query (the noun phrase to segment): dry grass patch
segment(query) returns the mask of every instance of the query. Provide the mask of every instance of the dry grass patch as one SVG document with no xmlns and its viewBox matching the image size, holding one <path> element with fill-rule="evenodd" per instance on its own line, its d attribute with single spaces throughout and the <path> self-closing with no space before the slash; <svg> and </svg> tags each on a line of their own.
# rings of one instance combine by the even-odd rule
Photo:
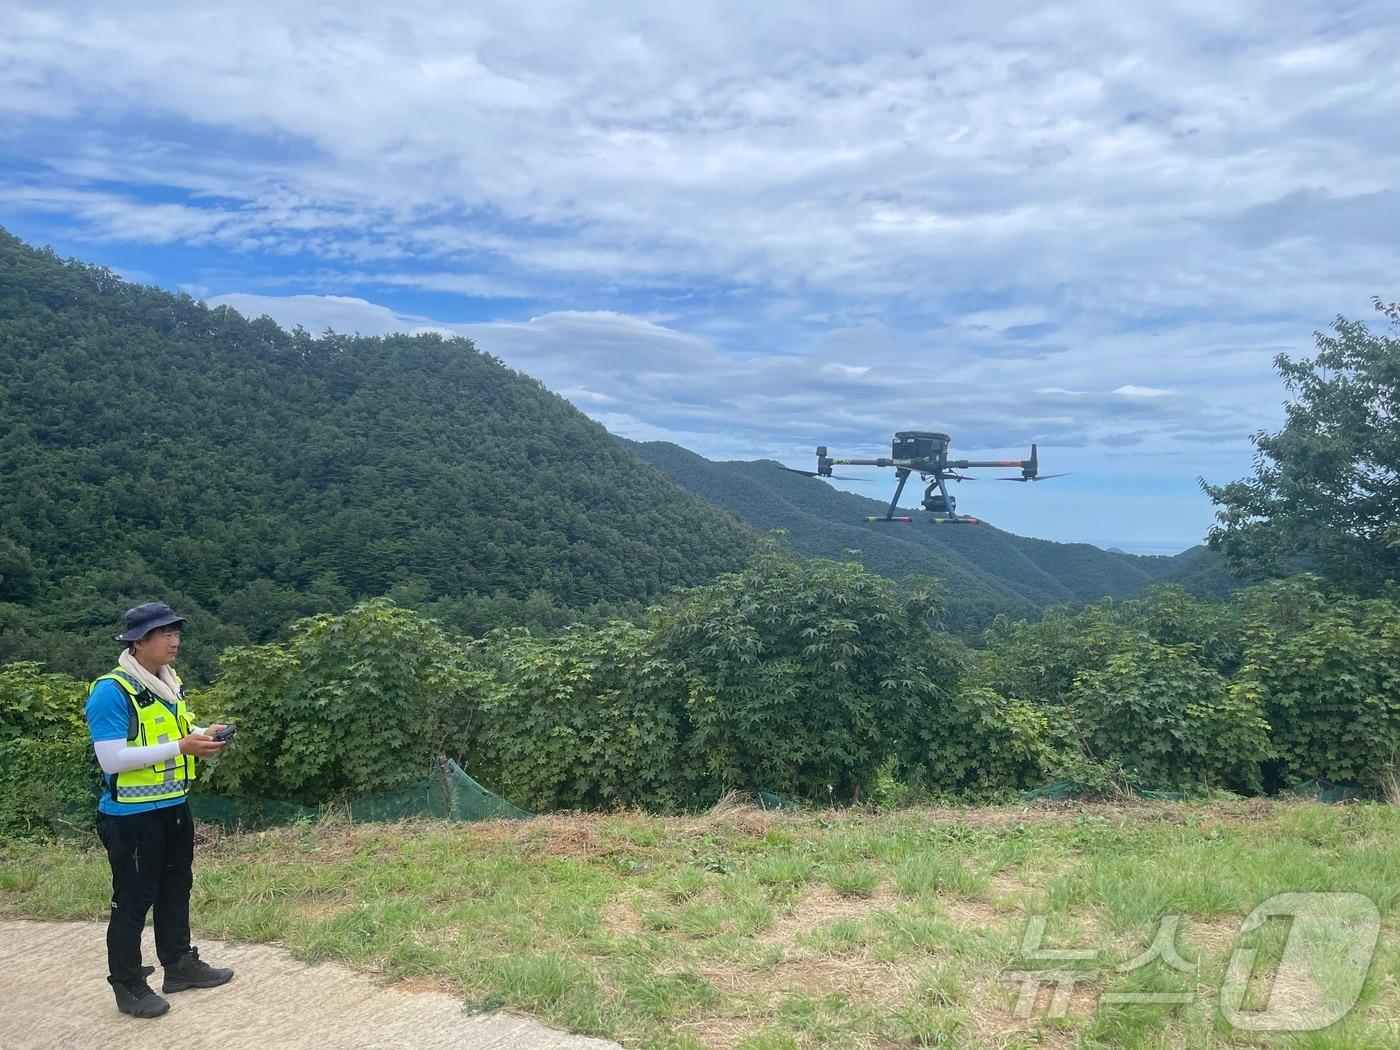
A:
<svg viewBox="0 0 1400 1050">
<path fill-rule="evenodd" d="M 353 907 L 354 903 L 343 897 L 315 896 L 298 901 L 294 914 L 300 919 L 311 922 L 318 922 L 342 913 Z"/>
<path fill-rule="evenodd" d="M 879 961 L 867 955 L 841 957 L 823 956 L 794 957 L 781 963 L 768 973 L 761 987 L 768 997 L 770 1006 L 791 991 L 800 990 L 815 995 L 838 992 L 861 1004 L 885 1007 L 897 1006 L 907 1000 L 917 980 L 917 968 Z"/>
<path fill-rule="evenodd" d="M 958 898 L 944 899 L 940 898 L 938 902 L 940 909 L 949 920 L 960 927 L 976 929 L 994 929 L 1006 926 L 1013 921 L 1017 912 L 1022 910 L 1014 905 L 1006 905 L 974 898 Z"/>
<path fill-rule="evenodd" d="M 834 920 L 841 919 L 864 921 L 879 911 L 888 909 L 896 903 L 893 893 L 883 887 L 870 897 L 857 898 L 841 896 L 824 885 L 813 888 L 806 896 L 792 904 L 787 911 L 776 916 L 770 928 L 760 942 L 766 946 L 794 944 L 800 935 L 809 933 Z"/>
<path fill-rule="evenodd" d="M 1098 991 L 1087 982 L 1077 985 L 1071 996 L 1063 1020 L 1047 1018 L 1052 992 L 1047 989 L 1040 994 L 1030 1017 L 1017 1017 L 1015 1009 L 1020 988 L 999 977 L 975 983 L 961 1007 L 970 1024 L 966 1046 L 999 1048 L 1011 1045 L 1020 1046 L 1031 1040 L 1035 1046 L 1054 1049 L 1076 1047 L 1081 1044 L 1080 1026 L 1093 1015 Z"/>
<path fill-rule="evenodd" d="M 877 961 L 866 954 L 848 957 L 816 956 L 799 957 L 784 961 L 770 971 L 756 975 L 752 990 L 764 996 L 769 1008 L 773 1009 L 792 992 L 799 991 L 818 996 L 836 992 L 850 999 L 853 1004 L 892 1008 L 907 1000 L 916 980 L 916 968 Z"/>
<path fill-rule="evenodd" d="M 677 1036 L 686 1036 L 694 1040 L 701 1046 L 715 1050 L 732 1050 L 754 1034 L 756 1020 L 751 1015 L 739 1014 L 726 1017 L 707 1017 L 700 1020 L 681 1022 L 674 1025 L 673 1034 Z"/>
<path fill-rule="evenodd" d="M 892 1010 L 908 1002 L 918 978 L 915 969 L 879 962 L 869 957 L 837 958 L 826 956 L 803 956 L 785 959 L 767 971 L 702 962 L 687 968 L 730 997 L 726 1007 L 679 1027 L 706 1047 L 731 1049 L 766 1025 L 777 1025 L 783 1003 L 796 994 L 819 999 L 835 994 L 842 998 L 846 1011 Z"/>
<path fill-rule="evenodd" d="M 1048 981 L 1037 990 L 1029 1017 L 1018 1016 L 1017 1007 L 1022 991 L 1019 981 L 1008 979 L 1001 972 L 975 980 L 962 1005 L 976 1034 L 970 1045 L 996 1047 L 1030 1036 L 1036 1037 L 1036 1046 L 1075 1046 L 1079 1044 L 1079 1027 L 1096 1012 L 1098 998 L 1107 979 L 1101 974 L 1092 978 L 1077 979 L 1064 993 L 1057 993 L 1055 983 Z M 1053 1017 L 1057 994 L 1062 995 L 1063 1016 Z"/>
<path fill-rule="evenodd" d="M 697 974 L 726 996 L 727 1006 L 683 1025 L 680 1029 L 708 1047 L 733 1047 L 766 1024 L 777 1024 L 782 1004 L 796 993 L 818 998 L 837 994 L 855 1011 L 889 1012 L 907 1005 L 928 963 L 927 957 L 893 961 L 877 959 L 865 945 L 853 943 L 848 951 L 834 953 L 804 944 L 803 939 L 836 922 L 863 923 L 897 905 L 897 898 L 886 888 L 870 898 L 846 898 L 819 884 L 779 915 L 765 933 L 754 941 L 757 952 L 726 953 L 725 957 L 686 959 L 678 971 Z"/>
<path fill-rule="evenodd" d="M 381 830 L 372 825 L 360 825 L 329 819 L 323 824 L 316 825 L 313 831 L 293 826 L 239 834 L 217 836 L 214 851 L 221 855 L 245 852 L 250 845 L 254 851 L 265 851 L 285 855 L 289 861 L 313 859 L 318 863 L 338 863 L 347 862 L 360 855 L 367 843 L 380 840 L 380 851 L 388 850 L 398 855 L 397 827 L 387 827 Z M 413 833 L 405 830 L 405 838 Z"/>
<path fill-rule="evenodd" d="M 1048 872 L 1039 877 L 1036 883 L 1028 882 L 1021 876 L 1007 872 L 1000 872 L 990 877 L 985 899 L 1004 922 L 1008 917 L 1017 915 L 1044 914 L 1051 910 L 1049 904 L 1049 888 L 1053 881 L 1070 869 L 1068 865 L 1059 868 L 1052 873 Z"/>
<path fill-rule="evenodd" d="M 1241 917 L 1232 917 L 1226 920 L 1208 921 L 1186 919 L 1181 926 L 1179 947 L 1195 953 L 1203 968 L 1211 958 L 1223 956 L 1240 937 Z"/>
<path fill-rule="evenodd" d="M 620 938 L 629 938 L 637 936 L 643 932 L 642 916 L 644 900 L 637 895 L 625 893 L 616 896 L 607 901 L 600 910 L 599 917 L 604 927 L 612 936 Z"/>
<path fill-rule="evenodd" d="M 710 809 L 694 817 L 668 818 L 661 822 L 666 835 L 672 841 L 682 842 L 712 836 L 720 832 L 727 837 L 753 840 L 763 838 L 779 821 L 790 821 L 794 819 L 792 812 L 764 809 L 755 805 L 742 793 L 732 791 L 727 793 Z"/>
<path fill-rule="evenodd" d="M 594 860 L 617 851 L 618 844 L 605 841 L 599 830 L 597 818 L 581 816 L 541 816 L 523 826 L 519 842 L 522 852 L 554 858 L 566 858 L 588 861 Z"/>
<path fill-rule="evenodd" d="M 522 832 L 533 823 L 516 820 L 491 820 L 455 825 L 451 825 L 452 830 L 459 833 L 466 842 L 482 845 L 513 844 L 521 840 Z"/>
<path fill-rule="evenodd" d="M 966 808 L 943 806 L 913 807 L 899 812 L 929 826 L 940 827 L 953 825 L 983 829 L 1007 828 L 1017 824 L 1062 826 L 1077 820 L 1098 819 L 1116 823 L 1185 825 L 1195 820 L 1194 810 L 1177 803 L 1130 799 L 1118 801 L 1045 800 L 1029 803 Z M 1268 799 L 1243 799 L 1212 804 L 1209 811 L 1214 819 L 1229 825 L 1256 822 L 1262 818 L 1272 818 L 1287 804 Z"/>
</svg>

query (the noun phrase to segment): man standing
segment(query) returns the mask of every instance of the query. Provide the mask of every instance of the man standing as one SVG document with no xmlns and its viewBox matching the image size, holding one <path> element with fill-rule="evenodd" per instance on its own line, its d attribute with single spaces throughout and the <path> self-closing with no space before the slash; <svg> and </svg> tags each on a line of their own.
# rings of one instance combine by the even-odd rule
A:
<svg viewBox="0 0 1400 1050">
<path fill-rule="evenodd" d="M 196 727 L 184 701 L 180 680 L 170 667 L 179 649 L 183 620 L 164 603 L 152 602 L 127 610 L 125 631 L 116 639 L 127 644 L 114 670 L 93 682 L 85 708 L 95 752 L 104 774 L 97 827 L 111 864 L 113 892 L 107 938 L 109 977 L 119 1010 L 140 1018 L 158 1017 L 169 1009 L 168 1002 L 149 988 L 146 979 L 154 970 L 141 964 L 141 939 L 148 911 L 153 910 L 157 955 L 164 968 L 163 992 L 218 986 L 232 980 L 233 970 L 210 967 L 190 944 L 189 907 L 195 830 L 186 797 L 194 779 L 196 759 L 217 755 L 225 745 L 210 736 L 223 726 Z"/>
</svg>

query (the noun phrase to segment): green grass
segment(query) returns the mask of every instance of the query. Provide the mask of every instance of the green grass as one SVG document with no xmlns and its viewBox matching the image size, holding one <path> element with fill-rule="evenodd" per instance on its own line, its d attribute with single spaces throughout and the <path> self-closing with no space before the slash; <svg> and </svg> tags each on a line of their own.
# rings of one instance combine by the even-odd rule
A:
<svg viewBox="0 0 1400 1050">
<path fill-rule="evenodd" d="M 876 867 L 869 865 L 847 865 L 827 870 L 825 877 L 827 884 L 834 892 L 843 897 L 854 898 L 868 898 L 872 896 L 883 880 L 883 873 Z"/>
<path fill-rule="evenodd" d="M 790 852 L 782 852 L 755 858 L 750 865 L 751 876 L 760 884 L 787 890 L 793 890 L 807 883 L 814 873 L 816 865 L 812 857 Z"/>
<path fill-rule="evenodd" d="M 896 891 L 903 896 L 918 897 L 944 895 L 955 897 L 975 897 L 984 891 L 988 882 L 986 875 L 969 869 L 961 858 L 944 858 L 935 853 L 914 852 L 905 855 L 893 865 L 893 877 Z"/>
<path fill-rule="evenodd" d="M 853 955 L 867 950 L 869 925 L 856 919 L 838 918 L 812 930 L 800 934 L 796 940 L 799 945 L 809 948 L 817 954 L 838 957 Z"/>
<path fill-rule="evenodd" d="M 1240 801 L 1211 803 L 784 813 L 736 810 L 688 819 L 631 814 L 546 818 L 523 824 L 302 825 L 224 839 L 198 856 L 193 918 L 199 935 L 281 944 L 306 961 L 335 960 L 394 979 L 426 979 L 456 990 L 471 1010 L 512 1009 L 570 1030 L 608 1036 L 633 1046 L 783 1048 L 907 1046 L 1270 1046 L 1311 1048 L 1400 1046 L 1400 814 L 1379 804 L 1342 807 Z M 1257 904 L 1282 891 L 1347 891 L 1371 898 L 1381 914 L 1380 948 L 1361 975 L 1337 927 L 1324 927 L 1305 943 L 1308 977 L 1325 997 L 1357 996 L 1353 1010 L 1321 1033 L 1235 1031 L 1220 1013 L 1220 986 L 1233 950 L 1258 952 L 1243 1008 L 1263 1010 L 1291 927 L 1283 919 L 1240 934 L 1240 922 Z M 92 920 L 104 915 L 109 887 L 106 859 L 93 843 L 0 842 L 0 916 Z M 1069 967 L 1089 973 L 1063 1018 L 1047 1018 L 1048 988 L 1030 1018 L 1015 1017 L 1016 989 L 1001 972 Z M 1118 972 L 1148 948 L 1166 915 L 1180 915 L 1177 948 L 1189 974 L 1161 963 Z M 1043 949 L 1097 949 L 1092 962 L 1020 958 L 1027 919 L 1044 917 Z M 1183 1004 L 1099 1002 L 1106 992 L 1190 992 Z"/>
</svg>

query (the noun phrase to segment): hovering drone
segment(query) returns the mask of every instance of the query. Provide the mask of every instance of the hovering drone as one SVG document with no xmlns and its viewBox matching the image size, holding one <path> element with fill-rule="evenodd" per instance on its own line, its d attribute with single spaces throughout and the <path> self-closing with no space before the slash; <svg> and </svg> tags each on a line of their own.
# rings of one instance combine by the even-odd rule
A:
<svg viewBox="0 0 1400 1050">
<path fill-rule="evenodd" d="M 982 468 L 1020 468 L 1020 476 L 997 478 L 1004 481 L 1023 482 L 1042 481 L 1067 474 L 1039 475 L 1036 444 L 1032 444 L 1029 459 L 1010 461 L 948 460 L 949 436 L 940 432 L 902 431 L 894 435 L 891 458 L 868 459 L 830 458 L 824 445 L 816 449 L 817 471 L 807 471 L 784 467 L 788 471 L 810 477 L 824 477 L 858 480 L 832 474 L 833 465 L 869 465 L 896 468 L 897 487 L 885 515 L 866 517 L 867 522 L 912 522 L 912 516 L 895 516 L 899 498 L 911 473 L 918 473 L 926 483 L 922 507 L 933 515 L 928 521 L 935 524 L 979 524 L 980 518 L 956 514 L 956 499 L 948 493 L 945 481 L 979 480 L 957 472 L 962 470 Z"/>
</svg>

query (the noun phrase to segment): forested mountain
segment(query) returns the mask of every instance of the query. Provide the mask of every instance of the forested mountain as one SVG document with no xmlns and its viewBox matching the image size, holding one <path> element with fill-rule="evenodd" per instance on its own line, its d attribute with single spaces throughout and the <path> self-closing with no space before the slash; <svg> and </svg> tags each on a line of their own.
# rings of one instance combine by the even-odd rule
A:
<svg viewBox="0 0 1400 1050">
<path fill-rule="evenodd" d="M 786 528 L 792 549 L 808 556 L 841 557 L 846 549 L 858 549 L 865 568 L 893 578 L 917 573 L 943 578 L 949 589 L 949 627 L 961 632 L 987 625 L 999 611 L 1015 616 L 1032 616 L 1050 604 L 1071 604 L 1136 593 L 1154 582 L 1180 582 L 1195 594 L 1223 594 L 1239 584 L 1224 574 L 1220 558 L 1197 547 L 1177 557 L 1141 556 L 1106 551 L 1088 544 L 1067 544 L 1018 536 L 985 524 L 976 526 L 912 527 L 865 523 L 864 516 L 884 514 L 887 504 L 840 490 L 825 483 L 785 471 L 772 461 L 712 462 L 672 443 L 627 443 L 631 449 L 691 491 L 731 511 L 760 529 Z"/>
<path fill-rule="evenodd" d="M 1210 550 L 1206 545 L 1197 545 L 1171 558 L 1172 566 L 1160 577 L 1160 582 L 1179 586 L 1195 598 L 1218 598 L 1230 596 L 1251 581 L 1232 574 L 1223 554 Z M 1300 566 L 1300 571 L 1305 571 L 1309 566 Z"/>
<path fill-rule="evenodd" d="M 486 594 L 573 608 L 650 598 L 669 587 L 699 583 L 742 563 L 756 539 L 752 530 L 644 463 L 565 401 L 463 340 L 430 335 L 369 338 L 287 332 L 267 317 L 254 320 L 40 251 L 0 230 L 0 660 L 38 658 L 70 670 L 106 670 L 121 609 L 137 600 L 164 598 L 191 617 L 185 664 L 202 677 L 222 645 L 271 637 L 295 617 L 386 592 L 440 615 Z"/>
</svg>

